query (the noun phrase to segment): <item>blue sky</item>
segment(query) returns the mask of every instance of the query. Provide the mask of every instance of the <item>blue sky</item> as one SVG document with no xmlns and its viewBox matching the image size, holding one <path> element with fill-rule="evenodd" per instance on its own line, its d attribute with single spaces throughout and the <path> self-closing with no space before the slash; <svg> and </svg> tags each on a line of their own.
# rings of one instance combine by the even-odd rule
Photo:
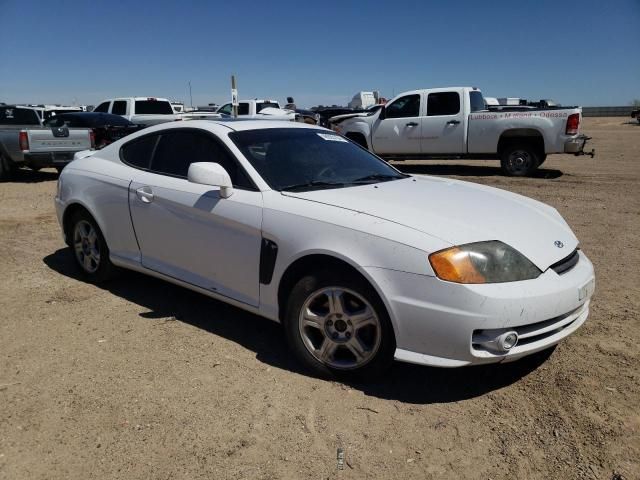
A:
<svg viewBox="0 0 640 480">
<path fill-rule="evenodd" d="M 566 105 L 625 105 L 640 97 L 640 0 L 529 1 L 362 1 L 184 1 L 58 1 L 0 0 L 0 101 L 94 104 L 107 97 L 140 95 L 161 96 L 189 103 L 188 82 L 192 83 L 194 105 L 229 101 L 230 74 L 237 74 L 241 98 L 268 97 L 282 101 L 291 94 L 300 107 L 321 104 L 346 104 L 356 91 L 377 89 L 387 98 L 409 89 L 454 85 L 478 86 L 489 96 L 517 96 L 531 99 L 552 98 Z"/>
</svg>

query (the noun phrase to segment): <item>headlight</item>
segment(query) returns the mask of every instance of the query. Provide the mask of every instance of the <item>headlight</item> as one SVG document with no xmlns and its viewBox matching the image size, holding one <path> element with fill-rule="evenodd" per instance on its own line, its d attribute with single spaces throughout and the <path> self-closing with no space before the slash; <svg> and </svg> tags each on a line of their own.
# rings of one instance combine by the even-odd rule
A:
<svg viewBox="0 0 640 480">
<path fill-rule="evenodd" d="M 519 252 L 507 245 L 499 241 L 486 241 L 457 246 L 433 253 L 429 257 L 430 263 L 438 277 L 443 280 L 459 283 L 468 284 L 495 283 L 518 281 L 536 278 L 542 273 L 536 266 Z"/>
</svg>

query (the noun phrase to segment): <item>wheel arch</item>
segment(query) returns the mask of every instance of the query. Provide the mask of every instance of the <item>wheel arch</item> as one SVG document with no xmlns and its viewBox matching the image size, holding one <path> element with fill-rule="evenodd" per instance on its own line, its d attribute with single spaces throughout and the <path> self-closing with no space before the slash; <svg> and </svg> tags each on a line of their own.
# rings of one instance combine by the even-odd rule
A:
<svg viewBox="0 0 640 480">
<path fill-rule="evenodd" d="M 364 133 L 356 131 L 352 131 L 345 133 L 345 137 L 357 144 L 366 149 L 369 149 L 369 147 L 366 135 Z"/>
<path fill-rule="evenodd" d="M 543 134 L 539 130 L 532 128 L 517 128 L 513 129 L 509 129 L 504 131 L 499 138 L 497 150 L 500 157 L 506 147 L 515 143 L 521 143 L 533 145 L 534 148 L 541 154 L 545 154 L 545 140 Z"/>
<path fill-rule="evenodd" d="M 65 241 L 70 246 L 71 238 L 71 222 L 75 214 L 79 212 L 84 212 L 88 215 L 95 221 L 104 237 L 104 229 L 99 219 L 94 215 L 92 213 L 86 205 L 76 200 L 66 205 L 62 215 L 62 225 Z"/>
<path fill-rule="evenodd" d="M 391 309 L 386 297 L 372 277 L 367 272 L 351 259 L 337 255 L 333 252 L 313 251 L 315 252 L 307 252 L 299 256 L 288 265 L 278 280 L 277 298 L 278 308 L 278 318 L 281 323 L 284 321 L 285 312 L 288 295 L 295 284 L 300 278 L 306 274 L 325 268 L 334 268 L 354 274 L 366 281 L 374 290 L 383 304 L 390 319 L 396 338 L 398 333 Z"/>
</svg>

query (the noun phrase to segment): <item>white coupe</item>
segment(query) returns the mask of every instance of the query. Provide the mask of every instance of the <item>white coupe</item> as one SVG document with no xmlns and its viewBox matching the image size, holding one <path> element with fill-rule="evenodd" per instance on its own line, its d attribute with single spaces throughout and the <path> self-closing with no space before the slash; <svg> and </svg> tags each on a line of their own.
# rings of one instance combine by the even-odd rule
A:
<svg viewBox="0 0 640 480">
<path fill-rule="evenodd" d="M 555 345 L 585 323 L 594 286 L 594 270 L 570 228 L 555 209 L 537 201 L 502 190 L 444 178 L 404 175 L 371 153 L 329 130 L 289 122 L 267 121 L 202 121 L 163 124 L 145 129 L 70 163 L 60 175 L 55 203 L 62 232 L 82 272 L 92 281 L 106 281 L 118 267 L 135 270 L 184 286 L 283 324 L 291 350 L 304 365 L 319 374 L 380 375 L 393 359 L 425 365 L 451 367 L 514 360 Z"/>
</svg>

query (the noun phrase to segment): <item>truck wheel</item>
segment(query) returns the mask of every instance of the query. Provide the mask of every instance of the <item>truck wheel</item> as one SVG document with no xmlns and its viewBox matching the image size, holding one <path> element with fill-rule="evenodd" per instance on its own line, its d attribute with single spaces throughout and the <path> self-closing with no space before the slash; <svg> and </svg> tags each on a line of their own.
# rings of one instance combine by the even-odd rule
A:
<svg viewBox="0 0 640 480">
<path fill-rule="evenodd" d="M 540 156 L 532 146 L 524 144 L 513 144 L 504 148 L 501 155 L 501 167 L 505 175 L 510 176 L 528 176 L 540 165 Z"/>
<path fill-rule="evenodd" d="M 0 181 L 5 181 L 11 178 L 14 169 L 9 161 L 4 155 L 0 154 Z"/>
<path fill-rule="evenodd" d="M 109 256 L 109 249 L 102 233 L 95 221 L 86 211 L 79 211 L 73 216 L 70 226 L 69 237 L 71 241 L 71 246 L 77 265 L 85 277 L 92 282 L 99 283 L 109 280 L 116 274 L 116 268 L 111 262 Z"/>
<path fill-rule="evenodd" d="M 305 368 L 322 377 L 334 376 L 346 379 L 366 379 L 379 378 L 392 363 L 396 346 L 394 333 L 386 308 L 372 286 L 362 278 L 347 271 L 324 270 L 301 277 L 291 291 L 287 302 L 284 324 L 289 347 Z"/>
</svg>

